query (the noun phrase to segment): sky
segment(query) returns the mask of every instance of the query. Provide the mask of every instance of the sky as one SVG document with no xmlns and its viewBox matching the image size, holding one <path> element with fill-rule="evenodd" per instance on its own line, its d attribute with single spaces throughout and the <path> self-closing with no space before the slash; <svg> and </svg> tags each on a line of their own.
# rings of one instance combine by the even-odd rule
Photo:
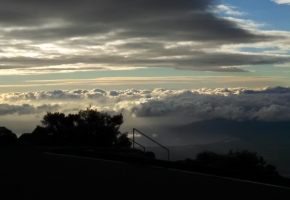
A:
<svg viewBox="0 0 290 200">
<path fill-rule="evenodd" d="M 290 15 L 290 0 L 219 0 L 121 0 L 74 0 L 45 0 L 41 1 L 31 0 L 0 0 L 0 126 L 5 126 L 18 134 L 32 131 L 47 111 L 71 113 L 89 107 L 111 113 L 123 113 L 125 122 L 122 131 L 129 131 L 135 126 L 141 127 L 170 125 L 175 126 L 198 120 L 220 117 L 239 120 L 248 119 L 256 119 L 269 121 L 282 120 L 289 120 L 290 78 Z"/>
</svg>

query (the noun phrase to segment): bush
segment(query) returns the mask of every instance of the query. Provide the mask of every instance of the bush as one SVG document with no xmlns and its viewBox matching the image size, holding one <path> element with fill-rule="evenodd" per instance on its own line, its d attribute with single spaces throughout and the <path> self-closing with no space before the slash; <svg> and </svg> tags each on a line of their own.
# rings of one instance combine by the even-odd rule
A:
<svg viewBox="0 0 290 200">
<path fill-rule="evenodd" d="M 250 152 L 246 150 L 241 151 L 241 152 L 237 150 L 237 151 L 233 152 L 235 151 L 230 150 L 226 156 L 229 168 L 246 171 L 257 172 L 265 171 L 265 166 L 266 162 L 262 156 L 258 156 L 256 152 Z"/>
<path fill-rule="evenodd" d="M 251 152 L 247 150 L 239 151 L 240 150 L 232 151 L 234 150 L 229 150 L 228 154 L 223 155 L 215 153 L 211 151 L 205 151 L 197 154 L 195 160 L 190 159 L 186 159 L 185 162 L 195 164 L 205 165 L 215 167 L 224 168 L 243 171 L 257 173 L 263 173 L 267 174 L 278 175 L 278 172 L 276 171 L 276 167 L 272 165 L 266 165 L 266 162 L 262 156 L 258 156 L 256 152 Z"/>
<path fill-rule="evenodd" d="M 149 151 L 150 152 L 146 152 L 145 155 L 147 157 L 151 159 L 155 159 L 155 154 L 153 152 Z"/>
</svg>

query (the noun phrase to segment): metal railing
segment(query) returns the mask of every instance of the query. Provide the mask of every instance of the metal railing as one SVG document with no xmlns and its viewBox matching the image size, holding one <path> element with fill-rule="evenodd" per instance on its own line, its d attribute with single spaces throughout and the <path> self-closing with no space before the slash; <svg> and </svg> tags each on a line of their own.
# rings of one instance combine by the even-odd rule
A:
<svg viewBox="0 0 290 200">
<path fill-rule="evenodd" d="M 133 128 L 133 148 L 135 148 L 135 144 L 134 146 L 135 142 L 136 144 L 135 140 L 135 136 L 134 138 L 135 132 L 136 131 L 147 138 L 160 146 L 166 150 L 167 150 L 168 156 L 168 162 L 170 160 L 169 157 L 169 149 L 168 149 L 154 140 L 149 137 L 140 131 L 134 128 Z"/>
<path fill-rule="evenodd" d="M 145 151 L 145 147 L 140 144 L 139 143 L 135 141 L 130 138 L 128 138 L 129 140 L 133 142 L 133 148 L 135 148 L 135 144 L 134 146 L 135 143 L 139 145 L 141 148 L 142 146 L 144 153 Z"/>
<path fill-rule="evenodd" d="M 133 140 L 128 137 L 127 137 L 129 140 L 133 142 L 133 148 L 136 146 L 134 145 L 135 143 L 142 147 L 144 152 L 145 152 L 145 147 L 137 142 Z M 121 135 L 125 135 L 120 132 L 117 132 Z"/>
</svg>

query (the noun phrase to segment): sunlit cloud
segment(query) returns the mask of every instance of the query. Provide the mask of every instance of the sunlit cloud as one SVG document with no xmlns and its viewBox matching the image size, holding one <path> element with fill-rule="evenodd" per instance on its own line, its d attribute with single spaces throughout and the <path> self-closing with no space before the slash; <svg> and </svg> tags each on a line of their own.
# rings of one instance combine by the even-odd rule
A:
<svg viewBox="0 0 290 200">
<path fill-rule="evenodd" d="M 250 20 L 236 18 L 246 14 L 235 7 L 228 5 L 218 5 L 212 0 L 196 1 L 161 0 L 157 3 L 152 1 L 134 1 L 124 0 L 121 5 L 113 0 L 101 1 L 64 1 L 60 4 L 54 1 L 38 4 L 32 1 L 20 2 L 7 1 L 0 10 L 6 16 L 0 19 L 1 28 L 0 33 L 0 75 L 4 76 L 11 75 L 35 75 L 44 74 L 80 72 L 103 70 L 122 70 L 157 67 L 204 71 L 229 72 L 245 72 L 237 68 L 249 65 L 256 65 L 288 63 L 290 59 L 289 52 L 289 32 L 275 32 L 258 30 L 266 25 Z M 255 46 L 259 48 L 263 45 L 273 49 L 262 51 L 263 55 L 257 54 L 245 55 L 245 50 L 238 46 L 248 47 Z M 225 46 L 233 46 L 236 51 L 223 51 Z M 229 17 L 220 17 L 217 11 L 225 13 Z M 277 55 L 284 55 L 289 57 L 284 58 L 277 60 Z M 16 12 L 15 7 L 19 8 Z"/>
<path fill-rule="evenodd" d="M 283 81 L 284 77 L 272 76 L 211 76 L 164 76 L 162 77 L 111 77 L 91 79 L 64 79 L 42 80 L 28 80 L 21 84 L 4 84 L 0 85 L 0 88 L 16 88 L 23 87 L 27 88 L 31 87 L 52 86 L 81 86 L 85 85 L 98 86 L 131 85 L 135 85 L 166 84 L 173 84 L 196 83 L 194 82 L 203 83 L 233 83 L 256 82 L 261 82 L 268 83 L 278 79 Z"/>
<path fill-rule="evenodd" d="M 276 67 L 290 67 L 290 63 L 286 63 L 282 64 L 278 64 L 274 66 Z"/>
<path fill-rule="evenodd" d="M 215 10 L 216 8 L 217 12 L 223 12 L 228 15 L 241 16 L 246 14 L 246 13 L 239 11 L 236 10 L 236 7 L 228 5 L 219 5 L 214 8 Z"/>
<path fill-rule="evenodd" d="M 254 89 L 244 88 L 219 88 L 213 89 L 205 88 L 186 90 L 170 90 L 161 88 L 157 88 L 153 90 L 139 90 L 135 89 L 125 90 L 103 90 L 99 89 L 87 90 L 63 90 L 47 91 L 15 93 L 6 93 L 0 95 L 0 112 L 2 116 L 11 115 L 39 115 L 43 114 L 47 111 L 76 112 L 80 109 L 91 105 L 93 109 L 108 112 L 112 114 L 117 113 L 122 113 L 130 118 L 155 117 L 170 117 L 174 116 L 177 118 L 189 120 L 197 120 L 217 118 L 223 118 L 239 120 L 253 119 L 270 121 L 281 120 L 290 120 L 290 105 L 289 101 L 290 93 L 290 88 L 276 87 L 274 88 L 258 88 Z"/>
<path fill-rule="evenodd" d="M 266 25 L 264 24 L 258 23 L 252 20 L 247 19 L 243 19 L 231 17 L 223 17 L 226 19 L 231 21 L 235 23 L 242 28 L 249 30 L 256 30 Z"/>
<path fill-rule="evenodd" d="M 278 4 L 286 4 L 290 5 L 290 0 L 270 0 Z"/>
</svg>

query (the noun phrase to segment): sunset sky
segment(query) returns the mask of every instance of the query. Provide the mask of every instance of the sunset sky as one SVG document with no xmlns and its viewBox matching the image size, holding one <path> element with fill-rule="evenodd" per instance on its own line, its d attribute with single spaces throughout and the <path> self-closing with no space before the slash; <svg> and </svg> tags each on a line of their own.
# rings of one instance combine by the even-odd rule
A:
<svg viewBox="0 0 290 200">
<path fill-rule="evenodd" d="M 254 118 L 265 120 L 288 120 L 290 108 L 289 102 L 290 68 L 290 0 L 155 0 L 46 0 L 42 1 L 30 0 L 1 0 L 0 13 L 0 126 L 6 126 L 18 134 L 32 131 L 46 111 L 76 112 L 90 105 L 94 108 L 112 113 L 123 113 L 127 121 L 124 129 L 131 127 L 137 120 L 141 127 L 153 123 L 164 124 L 169 122 L 175 124 L 188 123 L 194 120 L 222 117 L 235 119 Z"/>
</svg>

